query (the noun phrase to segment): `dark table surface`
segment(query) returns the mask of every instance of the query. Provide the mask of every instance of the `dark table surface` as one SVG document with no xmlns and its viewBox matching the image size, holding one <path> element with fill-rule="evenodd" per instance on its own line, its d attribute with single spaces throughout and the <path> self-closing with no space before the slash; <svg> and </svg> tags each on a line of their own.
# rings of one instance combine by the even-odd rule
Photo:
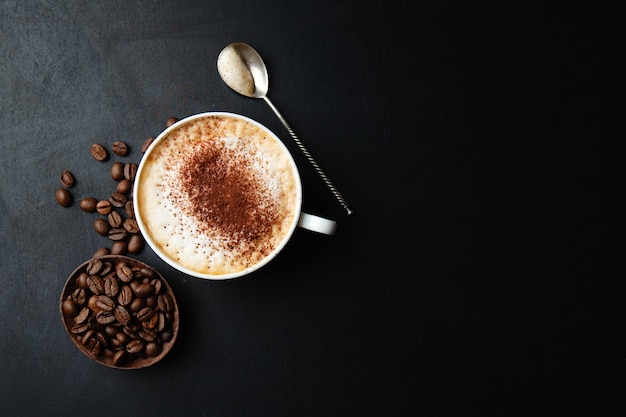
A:
<svg viewBox="0 0 626 417">
<path fill-rule="evenodd" d="M 4 1 L 0 1 L 0 415 L 308 416 L 419 415 L 603 415 L 599 410 L 624 410 L 623 294 L 611 288 L 618 275 L 607 272 L 615 226 L 604 209 L 618 189 L 598 105 L 600 23 L 584 2 L 552 2 L 536 7 L 515 2 L 213 1 Z M 158 365 L 139 371 L 118 371 L 94 363 L 76 349 L 63 328 L 57 305 L 63 285 L 71 271 L 109 241 L 91 229 L 96 215 L 57 205 L 54 196 L 63 168 L 75 174 L 74 198 L 108 196 L 114 185 L 107 172 L 113 160 L 140 161 L 142 141 L 162 131 L 167 118 L 220 110 L 251 116 L 277 133 L 292 150 L 303 176 L 304 210 L 336 219 L 340 227 L 333 238 L 298 230 L 286 250 L 267 266 L 249 277 L 228 281 L 206 281 L 176 273 L 147 248 L 135 256 L 159 269 L 170 281 L 181 307 L 181 334 L 172 352 Z M 229 90 L 218 77 L 215 60 L 221 48 L 234 41 L 248 42 L 260 52 L 270 69 L 270 97 L 356 212 L 348 218 L 300 154 L 281 124 L 264 101 L 244 98 Z M 92 142 L 109 146 L 118 139 L 131 144 L 131 155 L 99 163 L 88 154 Z"/>
</svg>

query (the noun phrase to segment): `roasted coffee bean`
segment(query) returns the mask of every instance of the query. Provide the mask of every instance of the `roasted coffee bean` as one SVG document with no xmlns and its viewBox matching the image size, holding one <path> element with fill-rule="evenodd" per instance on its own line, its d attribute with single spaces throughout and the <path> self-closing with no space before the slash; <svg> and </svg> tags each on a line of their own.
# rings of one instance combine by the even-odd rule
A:
<svg viewBox="0 0 626 417">
<path fill-rule="evenodd" d="M 99 234 L 103 236 L 109 235 L 108 234 L 111 228 L 110 224 L 105 220 L 101 218 L 99 218 L 94 221 L 93 226 L 95 231 Z"/>
<path fill-rule="evenodd" d="M 113 311 L 109 311 L 101 310 L 96 313 L 96 319 L 99 324 L 104 325 L 110 324 L 114 322 L 115 322 L 116 319 L 114 314 Z"/>
<path fill-rule="evenodd" d="M 120 208 L 125 206 L 125 204 L 128 200 L 125 194 L 116 191 L 116 192 L 112 193 L 109 199 L 110 203 L 114 207 Z"/>
<path fill-rule="evenodd" d="M 122 227 L 123 223 L 123 219 L 121 215 L 116 211 L 112 210 L 108 215 L 108 222 L 112 229 L 113 228 L 117 228 Z"/>
<path fill-rule="evenodd" d="M 132 302 L 133 298 L 133 293 L 130 287 L 126 285 L 123 285 L 120 290 L 119 292 L 118 299 L 119 304 L 123 306 L 127 306 Z"/>
<path fill-rule="evenodd" d="M 78 306 L 71 296 L 68 296 L 64 301 L 62 305 L 62 309 L 64 314 L 68 316 L 76 316 L 79 310 L 78 311 Z"/>
<path fill-rule="evenodd" d="M 142 298 L 146 298 L 150 297 L 155 294 L 154 293 L 155 290 L 153 286 L 149 283 L 141 283 L 134 291 L 136 296 Z"/>
<path fill-rule="evenodd" d="M 125 255 L 128 250 L 128 243 L 122 240 L 118 241 L 114 241 L 112 244 L 111 248 L 110 253 L 114 255 Z"/>
<path fill-rule="evenodd" d="M 154 314 L 154 310 L 151 310 L 153 309 L 149 307 L 145 307 L 138 311 L 136 315 L 137 319 L 138 320 L 142 322 L 146 320 L 149 320 Z"/>
<path fill-rule="evenodd" d="M 166 315 L 162 312 L 159 312 L 158 314 L 157 331 L 160 332 L 164 330 L 166 326 L 167 322 L 165 316 Z"/>
<path fill-rule="evenodd" d="M 106 347 L 109 345 L 109 341 L 108 337 L 101 331 L 98 331 L 95 336 L 96 336 L 96 338 L 100 343 L 102 347 Z"/>
<path fill-rule="evenodd" d="M 87 331 L 89 328 L 88 324 L 84 323 L 82 324 L 76 325 L 74 326 L 70 329 L 71 333 L 77 334 L 81 334 Z"/>
<path fill-rule="evenodd" d="M 60 181 L 63 186 L 64 187 L 69 188 L 73 186 L 75 181 L 73 174 L 69 171 L 67 170 L 63 170 L 61 175 L 60 177 Z"/>
<path fill-rule="evenodd" d="M 94 212 L 96 211 L 96 207 L 98 200 L 92 197 L 87 197 L 80 200 L 79 206 L 83 211 L 88 212 Z"/>
<path fill-rule="evenodd" d="M 147 342 L 154 342 L 156 339 L 157 334 L 156 331 L 151 328 L 145 327 L 138 331 L 140 338 Z"/>
<path fill-rule="evenodd" d="M 153 340 L 145 345 L 145 352 L 146 356 L 150 357 L 154 357 L 158 355 L 161 351 L 161 347 L 156 343 Z"/>
<path fill-rule="evenodd" d="M 155 295 L 159 295 L 161 291 L 162 287 L 162 282 L 158 279 L 152 279 L 150 282 L 150 283 L 154 288 L 154 293 Z"/>
<path fill-rule="evenodd" d="M 92 275 L 98 274 L 102 270 L 103 264 L 101 260 L 96 258 L 89 261 L 87 265 L 85 270 L 87 274 Z"/>
<path fill-rule="evenodd" d="M 72 205 L 73 201 L 73 197 L 71 193 L 65 188 L 60 188 L 56 190 L 55 195 L 56 200 L 60 205 L 64 207 L 68 207 Z"/>
<path fill-rule="evenodd" d="M 104 278 L 102 279 L 106 278 L 106 275 L 110 273 L 113 269 L 113 265 L 109 262 L 102 262 L 102 268 L 100 272 L 100 275 Z"/>
<path fill-rule="evenodd" d="M 116 265 L 116 273 L 118 278 L 122 281 L 127 283 L 131 281 L 133 278 L 133 272 L 131 267 L 125 263 L 121 262 Z"/>
<path fill-rule="evenodd" d="M 119 141 L 114 141 L 111 148 L 114 153 L 120 156 L 125 156 L 127 155 L 129 151 L 129 147 L 128 146 L 125 142 Z"/>
<path fill-rule="evenodd" d="M 143 349 L 143 342 L 140 340 L 133 340 L 126 345 L 126 348 L 127 352 L 133 354 L 141 352 Z"/>
<path fill-rule="evenodd" d="M 143 152 L 144 154 L 156 138 L 152 136 L 150 136 L 143 142 L 141 150 L 142 154 Z"/>
<path fill-rule="evenodd" d="M 87 279 L 87 284 L 92 293 L 96 295 L 100 295 L 100 294 L 104 293 L 104 284 L 102 278 L 96 275 L 90 275 Z"/>
<path fill-rule="evenodd" d="M 110 172 L 111 178 L 117 181 L 124 179 L 124 163 L 120 162 L 114 162 L 111 167 Z"/>
<path fill-rule="evenodd" d="M 135 213 L 133 201 L 130 199 L 126 202 L 125 207 L 126 218 L 133 219 L 135 218 Z"/>
<path fill-rule="evenodd" d="M 130 192 L 132 187 L 132 181 L 125 178 L 118 182 L 116 189 L 117 192 L 124 194 L 126 194 Z"/>
<path fill-rule="evenodd" d="M 131 310 L 135 312 L 139 311 L 140 310 L 146 306 L 146 303 L 144 299 L 140 298 L 134 298 L 130 305 Z"/>
<path fill-rule="evenodd" d="M 113 207 L 110 201 L 106 200 L 99 200 L 96 206 L 96 209 L 98 213 L 103 215 L 107 215 L 111 212 Z"/>
<path fill-rule="evenodd" d="M 158 314 L 153 314 L 152 316 L 145 320 L 141 321 L 142 325 L 143 328 L 146 329 L 153 330 L 157 328 L 159 322 L 159 318 Z"/>
<path fill-rule="evenodd" d="M 78 288 L 88 289 L 87 282 L 88 274 L 85 272 L 81 272 L 78 276 L 76 280 L 76 284 Z"/>
<path fill-rule="evenodd" d="M 126 362 L 127 354 L 126 350 L 118 350 L 114 355 L 112 359 L 112 363 L 114 366 L 118 366 L 122 365 Z"/>
<path fill-rule="evenodd" d="M 110 249 L 105 247 L 101 247 L 91 256 L 96 257 L 98 257 L 108 255 L 112 252 L 111 251 Z"/>
<path fill-rule="evenodd" d="M 173 307 L 173 303 L 171 299 L 168 294 L 160 294 L 157 299 L 159 310 L 166 313 L 171 311 Z"/>
<path fill-rule="evenodd" d="M 118 295 L 119 291 L 119 286 L 117 278 L 114 276 L 108 276 L 103 280 L 104 292 L 108 297 L 115 297 Z"/>
<path fill-rule="evenodd" d="M 128 252 L 135 254 L 139 253 L 143 248 L 144 244 L 143 237 L 139 234 L 135 234 L 131 235 L 128 241 Z"/>
<path fill-rule="evenodd" d="M 90 150 L 92 157 L 98 161 L 104 161 L 107 159 L 108 155 L 106 148 L 99 144 L 92 144 Z"/>
<path fill-rule="evenodd" d="M 129 312 L 124 306 L 118 305 L 115 309 L 115 317 L 118 323 L 122 325 L 127 325 L 131 320 L 131 316 Z"/>
<path fill-rule="evenodd" d="M 125 230 L 129 233 L 134 234 L 139 233 L 139 227 L 137 221 L 134 219 L 127 219 L 123 222 L 123 226 Z"/>
<path fill-rule="evenodd" d="M 78 288 L 72 293 L 71 297 L 72 299 L 77 305 L 82 306 L 86 303 L 87 299 L 87 296 L 84 288 Z"/>
<path fill-rule="evenodd" d="M 80 310 L 79 314 L 74 317 L 74 322 L 77 324 L 81 324 L 85 323 L 88 319 L 90 314 L 90 312 L 89 308 L 85 307 L 84 307 Z"/>
<path fill-rule="evenodd" d="M 99 295 L 97 299 L 97 304 L 96 302 L 97 307 L 101 310 L 108 311 L 112 311 L 115 307 L 115 303 L 111 298 L 106 295 Z"/>
<path fill-rule="evenodd" d="M 113 228 L 109 230 L 108 235 L 109 239 L 114 241 L 118 241 L 126 238 L 126 237 L 128 233 L 124 228 Z"/>
<path fill-rule="evenodd" d="M 179 121 L 179 118 L 177 117 L 172 116 L 167 118 L 165 126 L 167 128 Z"/>
<path fill-rule="evenodd" d="M 86 331 L 82 337 L 81 342 L 83 345 L 87 345 L 88 341 L 91 340 L 95 333 L 96 332 L 92 329 L 90 329 Z"/>
<path fill-rule="evenodd" d="M 125 164 L 124 169 L 124 177 L 132 182 L 135 178 L 138 167 L 137 164 L 136 164 L 132 162 L 129 162 Z"/>
<path fill-rule="evenodd" d="M 87 303 L 88 307 L 91 311 L 96 312 L 100 311 L 100 309 L 97 304 L 98 298 L 98 296 L 94 294 L 89 298 Z"/>
</svg>

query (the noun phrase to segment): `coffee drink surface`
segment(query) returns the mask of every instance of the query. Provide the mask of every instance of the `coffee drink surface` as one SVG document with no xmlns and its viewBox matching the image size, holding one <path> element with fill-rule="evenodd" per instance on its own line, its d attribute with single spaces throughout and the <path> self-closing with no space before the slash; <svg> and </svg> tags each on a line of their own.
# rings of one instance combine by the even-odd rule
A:
<svg viewBox="0 0 626 417">
<path fill-rule="evenodd" d="M 256 265 L 273 256 L 293 231 L 300 210 L 301 192 L 298 174 L 290 155 L 283 145 L 262 127 L 244 118 L 220 113 L 186 119 L 164 133 L 160 139 L 154 142 L 142 162 L 141 173 L 135 188 L 138 216 L 145 229 L 144 234 L 172 261 L 196 273 L 214 275 L 234 274 Z"/>
</svg>

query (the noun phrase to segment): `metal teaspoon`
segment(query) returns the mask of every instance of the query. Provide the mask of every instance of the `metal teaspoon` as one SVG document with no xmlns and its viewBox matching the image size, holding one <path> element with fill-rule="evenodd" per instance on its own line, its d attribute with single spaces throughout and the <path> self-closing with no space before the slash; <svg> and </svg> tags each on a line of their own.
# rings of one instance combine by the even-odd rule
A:
<svg viewBox="0 0 626 417">
<path fill-rule="evenodd" d="M 221 79 L 232 89 L 242 95 L 253 98 L 262 98 L 275 113 L 306 158 L 334 196 L 346 211 L 348 215 L 354 214 L 346 201 L 339 192 L 283 117 L 267 96 L 269 85 L 267 68 L 259 54 L 250 45 L 243 43 L 231 43 L 220 52 L 217 61 L 217 66 Z"/>
</svg>

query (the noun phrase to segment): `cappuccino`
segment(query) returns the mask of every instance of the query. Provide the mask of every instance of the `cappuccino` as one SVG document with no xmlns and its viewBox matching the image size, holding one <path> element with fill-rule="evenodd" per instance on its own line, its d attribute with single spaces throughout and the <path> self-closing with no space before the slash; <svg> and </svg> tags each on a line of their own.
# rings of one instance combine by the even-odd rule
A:
<svg viewBox="0 0 626 417">
<path fill-rule="evenodd" d="M 165 130 L 147 151 L 141 164 L 135 186 L 135 199 L 138 220 L 146 239 L 167 260 L 196 274 L 215 276 L 235 274 L 264 263 L 276 254 L 291 236 L 300 215 L 301 188 L 297 169 L 287 149 L 271 132 L 250 119 L 226 113 L 211 113 L 187 118 Z"/>
</svg>

